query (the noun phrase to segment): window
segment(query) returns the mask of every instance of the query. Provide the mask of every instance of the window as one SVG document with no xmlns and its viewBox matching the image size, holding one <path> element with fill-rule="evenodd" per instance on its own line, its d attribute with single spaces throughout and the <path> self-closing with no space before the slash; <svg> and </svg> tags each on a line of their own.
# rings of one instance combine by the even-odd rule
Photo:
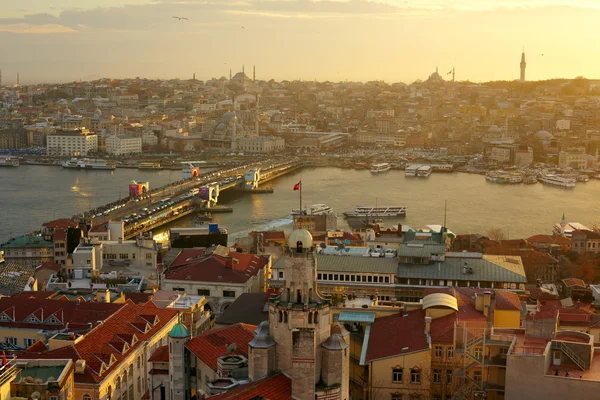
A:
<svg viewBox="0 0 600 400">
<path fill-rule="evenodd" d="M 210 290 L 206 289 L 198 289 L 197 292 L 198 295 L 205 296 L 210 296 Z"/>
<path fill-rule="evenodd" d="M 18 342 L 18 339 L 15 337 L 7 337 L 6 340 L 8 344 L 12 345 L 17 346 Z"/>
<path fill-rule="evenodd" d="M 453 371 L 450 369 L 446 371 L 446 384 L 451 385 L 453 380 Z"/>
<path fill-rule="evenodd" d="M 345 277 L 345 281 L 350 281 L 350 275 L 346 274 Z"/>
<path fill-rule="evenodd" d="M 476 347 L 474 350 L 474 354 L 473 354 L 475 358 L 480 359 L 482 358 L 482 348 L 480 347 Z"/>
<path fill-rule="evenodd" d="M 146 253 L 145 258 L 148 259 L 152 259 L 152 253 Z"/>
<path fill-rule="evenodd" d="M 453 347 L 448 347 L 446 351 L 446 356 L 447 360 L 452 360 L 453 358 L 454 351 Z"/>
<path fill-rule="evenodd" d="M 351 275 L 350 278 L 351 278 L 350 281 L 353 282 L 355 281 L 355 275 Z"/>
<path fill-rule="evenodd" d="M 328 274 L 328 280 L 333 280 L 333 274 Z"/>
<path fill-rule="evenodd" d="M 402 383 L 403 379 L 403 369 L 401 368 L 394 368 L 393 371 L 393 377 L 392 381 L 395 383 Z"/>
<path fill-rule="evenodd" d="M 366 277 L 368 278 L 368 282 L 371 283 L 372 283 L 372 281 L 373 277 L 371 276 Z"/>
<path fill-rule="evenodd" d="M 338 274 L 334 274 L 334 280 L 337 281 L 338 281 Z"/>
<path fill-rule="evenodd" d="M 223 290 L 223 297 L 234 298 L 235 298 L 235 291 L 227 290 Z"/>
<path fill-rule="evenodd" d="M 26 338 L 24 339 L 23 340 L 25 349 L 31 346 L 35 343 L 35 340 L 33 339 Z"/>
<path fill-rule="evenodd" d="M 412 368 L 414 369 L 411 369 L 411 383 L 414 384 L 419 384 L 421 383 L 421 379 L 420 370 L 416 368 Z"/>
<path fill-rule="evenodd" d="M 476 382 L 481 382 L 482 378 L 482 372 L 480 371 L 474 371 L 473 378 Z"/>
<path fill-rule="evenodd" d="M 507 355 L 508 354 L 508 350 L 510 349 L 507 348 L 500 348 L 499 350 L 499 354 L 503 355 Z"/>
<path fill-rule="evenodd" d="M 389 283 L 390 280 L 389 277 L 386 276 L 385 279 L 385 283 Z"/>
<path fill-rule="evenodd" d="M 90 395 L 88 394 L 84 394 L 82 398 L 84 400 L 90 400 L 92 399 Z"/>
<path fill-rule="evenodd" d="M 367 276 L 364 276 L 363 274 L 362 278 L 362 282 L 366 282 L 367 280 Z"/>
<path fill-rule="evenodd" d="M 443 358 L 443 347 L 441 346 L 435 346 L 434 349 L 434 357 L 439 359 Z"/>
<path fill-rule="evenodd" d="M 433 372 L 433 383 L 436 384 L 441 384 L 442 382 L 442 371 L 439 369 L 434 369 Z"/>
<path fill-rule="evenodd" d="M 279 271 L 278 273 L 278 277 L 279 279 L 283 279 L 284 277 L 284 273 L 283 271 Z M 319 276 L 318 280 L 319 278 L 320 280 L 320 275 L 322 274 L 318 274 Z"/>
<path fill-rule="evenodd" d="M 113 260 L 117 259 L 116 258 L 116 254 L 106 254 L 106 259 Z"/>
<path fill-rule="evenodd" d="M 392 394 L 391 399 L 394 400 L 402 400 L 402 394 L 396 393 L 394 394 Z"/>
<path fill-rule="evenodd" d="M 126 259 L 128 258 L 128 254 L 126 253 L 120 253 L 119 256 L 120 259 Z"/>
</svg>

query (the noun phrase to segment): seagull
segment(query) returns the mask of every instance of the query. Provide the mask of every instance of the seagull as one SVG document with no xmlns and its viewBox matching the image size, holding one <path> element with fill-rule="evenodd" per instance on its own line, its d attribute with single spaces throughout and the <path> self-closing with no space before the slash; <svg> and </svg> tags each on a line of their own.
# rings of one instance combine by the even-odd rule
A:
<svg viewBox="0 0 600 400">
<path fill-rule="evenodd" d="M 242 29 L 245 29 L 244 25 L 243 27 L 242 25 Z"/>
<path fill-rule="evenodd" d="M 187 18 L 183 17 L 174 16 L 172 17 L 180 20 L 188 20 Z"/>
<path fill-rule="evenodd" d="M 540 56 L 544 56 L 543 52 L 541 55 L 540 53 Z"/>
</svg>

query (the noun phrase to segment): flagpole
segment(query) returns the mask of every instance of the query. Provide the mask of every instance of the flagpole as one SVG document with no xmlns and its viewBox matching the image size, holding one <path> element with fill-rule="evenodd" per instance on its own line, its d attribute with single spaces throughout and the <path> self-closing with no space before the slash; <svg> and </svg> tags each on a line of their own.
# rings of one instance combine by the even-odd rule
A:
<svg viewBox="0 0 600 400">
<path fill-rule="evenodd" d="M 299 195 L 300 209 L 300 213 L 302 216 L 302 181 L 300 180 Z"/>
</svg>

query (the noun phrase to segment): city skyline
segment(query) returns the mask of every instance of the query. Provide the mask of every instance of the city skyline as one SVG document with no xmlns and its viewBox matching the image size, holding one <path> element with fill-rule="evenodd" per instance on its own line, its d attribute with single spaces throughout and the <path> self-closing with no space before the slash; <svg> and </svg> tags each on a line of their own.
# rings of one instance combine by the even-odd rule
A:
<svg viewBox="0 0 600 400">
<path fill-rule="evenodd" d="M 448 5 L 445 1 L 421 0 L 408 3 L 397 1 L 262 1 L 182 2 L 131 0 L 121 7 L 118 1 L 87 1 L 83 4 L 69 0 L 57 0 L 51 8 L 44 2 L 31 0 L 26 2 L 9 1 L 5 17 L 0 20 L 0 47 L 5 55 L 1 66 L 4 84 L 15 84 L 17 71 L 21 76 L 21 84 L 91 80 L 104 77 L 185 78 L 194 74 L 202 80 L 228 75 L 230 67 L 236 73 L 244 65 L 257 64 L 257 79 L 339 81 L 357 81 L 380 80 L 410 83 L 418 79 L 425 79 L 438 66 L 442 76 L 455 67 L 457 81 L 519 80 L 519 64 L 522 48 L 527 55 L 527 80 L 583 77 L 593 78 L 600 65 L 600 58 L 590 53 L 585 39 L 594 35 L 594 21 L 600 14 L 600 4 L 594 1 L 532 0 L 524 2 L 473 1 L 465 0 Z M 189 20 L 178 20 L 172 16 L 184 16 Z"/>
</svg>

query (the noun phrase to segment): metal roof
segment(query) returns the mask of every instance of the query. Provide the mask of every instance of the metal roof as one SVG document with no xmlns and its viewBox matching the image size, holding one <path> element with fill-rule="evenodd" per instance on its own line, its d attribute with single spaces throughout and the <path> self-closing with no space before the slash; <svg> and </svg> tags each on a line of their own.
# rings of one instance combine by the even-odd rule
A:
<svg viewBox="0 0 600 400">
<path fill-rule="evenodd" d="M 398 251 L 398 257 L 412 257 L 429 258 L 433 254 L 445 254 L 445 245 L 437 244 L 405 244 L 401 245 Z"/>
<path fill-rule="evenodd" d="M 373 312 L 341 311 L 340 313 L 338 321 L 343 322 L 348 322 L 369 323 L 373 323 L 375 320 L 375 313 Z"/>
<path fill-rule="evenodd" d="M 453 296 L 443 293 L 434 293 L 429 295 L 428 295 L 423 298 L 423 309 L 426 309 L 430 307 L 435 307 L 440 306 L 449 307 L 458 312 L 458 306 L 457 299 Z"/>
<path fill-rule="evenodd" d="M 398 264 L 398 260 L 395 258 L 391 258 L 355 256 L 321 255 L 319 255 L 317 259 L 317 271 L 351 272 L 395 274 L 397 272 Z"/>
<path fill-rule="evenodd" d="M 430 279 L 467 281 L 476 282 L 495 282 L 518 283 L 526 283 L 527 281 L 522 262 L 520 256 L 506 256 L 505 259 L 511 259 L 511 263 L 507 260 L 500 262 L 493 257 L 480 259 L 466 258 L 447 258 L 443 261 L 425 265 L 415 264 L 399 264 L 397 274 L 398 278 Z M 462 274 L 462 268 L 465 263 L 472 268 L 473 273 Z"/>
</svg>

